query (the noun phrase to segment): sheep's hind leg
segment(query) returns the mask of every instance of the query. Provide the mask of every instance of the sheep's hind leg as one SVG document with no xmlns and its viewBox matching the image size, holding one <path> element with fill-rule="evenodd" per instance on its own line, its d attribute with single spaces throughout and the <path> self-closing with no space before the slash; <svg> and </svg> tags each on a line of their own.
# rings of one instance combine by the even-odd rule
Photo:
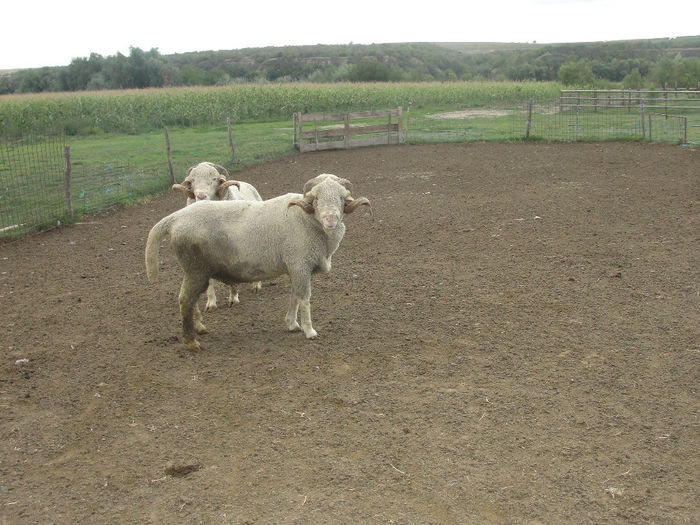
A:
<svg viewBox="0 0 700 525">
<path fill-rule="evenodd" d="M 186 350 L 196 351 L 200 349 L 200 345 L 196 338 L 196 333 L 202 333 L 206 332 L 206 328 L 201 321 L 201 313 L 197 304 L 197 300 L 207 287 L 207 280 L 202 281 L 193 279 L 186 275 L 183 280 L 178 300 L 179 304 L 182 323 L 182 337 Z"/>
<path fill-rule="evenodd" d="M 194 314 L 194 324 L 195 330 L 197 334 L 202 334 L 207 333 L 207 329 L 203 322 L 203 318 L 201 312 L 197 303 L 195 303 Z"/>
<path fill-rule="evenodd" d="M 239 284 L 235 284 L 230 286 L 230 292 L 228 301 L 228 305 L 231 306 L 234 304 L 240 303 L 239 294 L 240 285 Z"/>
</svg>

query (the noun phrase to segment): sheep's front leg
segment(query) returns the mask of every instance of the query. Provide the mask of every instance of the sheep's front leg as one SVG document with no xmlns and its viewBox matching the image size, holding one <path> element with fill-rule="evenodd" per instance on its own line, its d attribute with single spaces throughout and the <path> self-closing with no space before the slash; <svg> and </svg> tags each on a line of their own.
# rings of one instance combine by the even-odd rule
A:
<svg viewBox="0 0 700 525">
<path fill-rule="evenodd" d="M 289 331 L 293 331 L 299 329 L 300 327 L 297 321 L 297 318 L 299 306 L 299 302 L 295 294 L 292 292 L 290 295 L 289 307 L 285 317 L 286 323 Z"/>
<path fill-rule="evenodd" d="M 205 312 L 212 312 L 216 310 L 218 306 L 217 301 L 214 282 L 213 280 L 209 280 L 209 285 L 206 291 L 207 293 L 207 301 L 205 307 Z"/>
<path fill-rule="evenodd" d="M 317 337 L 317 333 L 312 326 L 311 319 L 310 298 L 300 300 L 300 306 L 301 310 L 300 315 L 301 327 L 305 334 L 306 338 L 311 339 Z"/>
<path fill-rule="evenodd" d="M 297 317 L 301 308 L 301 328 L 307 338 L 311 339 L 316 337 L 317 333 L 313 328 L 311 321 L 310 304 L 311 289 L 310 280 L 310 275 L 303 274 L 295 276 L 291 276 L 292 286 L 290 298 L 289 308 L 285 317 L 288 329 L 291 331 L 298 329 L 300 326 L 297 321 Z"/>
</svg>

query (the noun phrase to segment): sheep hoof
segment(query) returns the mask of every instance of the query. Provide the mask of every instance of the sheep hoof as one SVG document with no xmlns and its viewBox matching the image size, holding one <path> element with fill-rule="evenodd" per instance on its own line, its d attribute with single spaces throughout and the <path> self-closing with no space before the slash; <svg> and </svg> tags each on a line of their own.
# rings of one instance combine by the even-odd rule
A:
<svg viewBox="0 0 700 525">
<path fill-rule="evenodd" d="M 228 303 L 229 307 L 233 306 L 235 304 L 241 303 L 237 292 L 236 294 L 229 297 Z"/>
<path fill-rule="evenodd" d="M 294 331 L 300 329 L 300 326 L 296 320 L 291 320 L 287 319 L 287 325 L 289 332 Z"/>
<path fill-rule="evenodd" d="M 213 302 L 207 301 L 206 305 L 205 306 L 205 312 L 211 312 L 215 311 L 218 307 L 217 303 L 215 301 Z"/>
<path fill-rule="evenodd" d="M 201 346 L 199 342 L 196 340 L 192 340 L 194 341 L 187 342 L 186 341 L 184 345 L 186 350 L 192 352 L 198 352 L 201 350 Z"/>
<path fill-rule="evenodd" d="M 312 339 L 316 338 L 318 334 L 317 333 L 313 328 L 309 328 L 311 329 L 305 330 L 305 335 L 307 339 Z"/>
<path fill-rule="evenodd" d="M 252 293 L 255 293 L 256 295 L 260 291 L 262 287 L 262 283 L 259 281 L 252 283 L 251 289 Z"/>
<path fill-rule="evenodd" d="M 206 326 L 201 323 L 199 323 L 195 326 L 195 330 L 197 334 L 204 334 L 208 332 Z"/>
</svg>

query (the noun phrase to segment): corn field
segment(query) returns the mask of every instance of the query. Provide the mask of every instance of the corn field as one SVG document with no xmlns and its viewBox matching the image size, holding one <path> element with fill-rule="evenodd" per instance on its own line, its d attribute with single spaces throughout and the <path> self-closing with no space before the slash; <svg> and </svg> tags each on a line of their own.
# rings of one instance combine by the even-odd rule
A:
<svg viewBox="0 0 700 525">
<path fill-rule="evenodd" d="M 94 133 L 139 133 L 168 126 L 198 126 L 215 124 L 228 117 L 234 122 L 264 121 L 289 119 L 294 112 L 355 111 L 403 106 L 418 109 L 434 107 L 464 107 L 497 106 L 524 100 L 554 100 L 558 95 L 560 87 L 557 83 L 470 82 L 466 83 L 405 83 L 387 84 L 365 83 L 245 85 L 211 88 L 181 88 L 38 95 L 13 95 L 0 97 L 0 135 L 5 136 L 21 136 L 41 130 L 64 130 L 67 135 L 86 135 Z"/>
</svg>

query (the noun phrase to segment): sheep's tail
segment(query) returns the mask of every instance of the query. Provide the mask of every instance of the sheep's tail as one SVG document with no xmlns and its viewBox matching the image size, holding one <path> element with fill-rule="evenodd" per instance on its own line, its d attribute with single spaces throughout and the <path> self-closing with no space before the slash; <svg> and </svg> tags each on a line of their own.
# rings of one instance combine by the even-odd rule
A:
<svg viewBox="0 0 700 525">
<path fill-rule="evenodd" d="M 170 227 L 172 221 L 171 216 L 167 216 L 159 221 L 156 225 L 153 226 L 148 235 L 145 252 L 145 263 L 147 272 L 147 276 L 150 282 L 156 282 L 159 271 L 159 256 L 160 246 L 162 239 L 165 234 L 169 233 Z"/>
</svg>

